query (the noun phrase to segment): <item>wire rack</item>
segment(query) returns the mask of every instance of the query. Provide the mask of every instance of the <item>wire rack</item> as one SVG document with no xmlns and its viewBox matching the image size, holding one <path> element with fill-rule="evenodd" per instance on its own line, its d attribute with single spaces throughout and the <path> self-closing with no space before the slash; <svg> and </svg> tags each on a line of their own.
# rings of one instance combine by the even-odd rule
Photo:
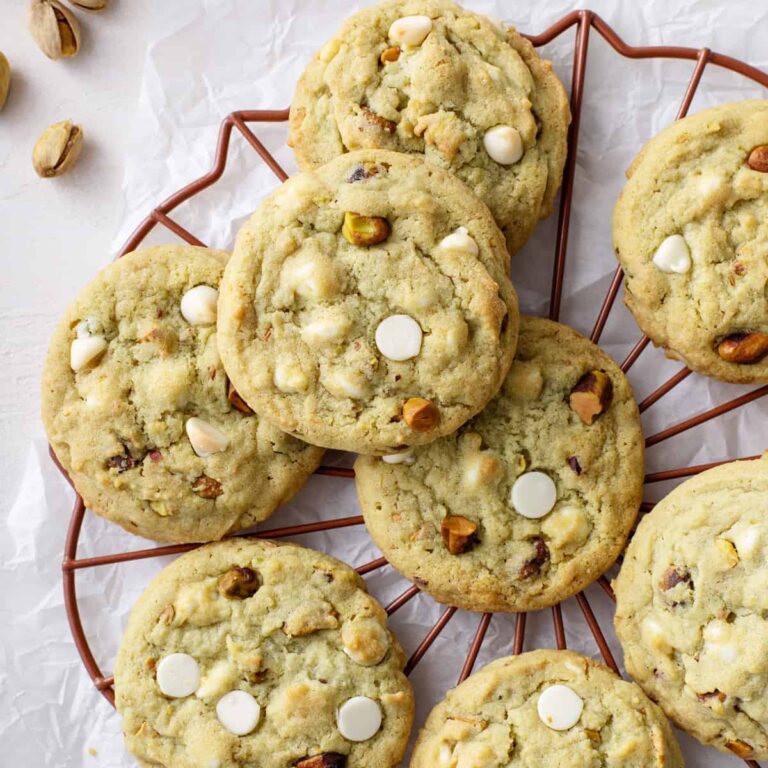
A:
<svg viewBox="0 0 768 768">
<path fill-rule="evenodd" d="M 595 31 L 621 56 L 632 59 L 665 58 L 690 60 L 695 63 L 677 115 L 678 120 L 686 115 L 706 67 L 712 64 L 728 69 L 768 88 L 768 74 L 738 60 L 709 50 L 670 46 L 635 47 L 627 44 L 594 11 L 573 11 L 540 34 L 527 36 L 534 46 L 543 46 L 574 27 L 575 35 L 570 103 L 573 118 L 568 135 L 569 151 L 562 184 L 549 309 L 549 318 L 559 319 L 568 242 L 586 63 L 591 31 Z M 286 122 L 289 110 L 233 111 L 221 124 L 213 167 L 209 172 L 176 192 L 151 211 L 142 221 L 119 252 L 118 257 L 137 248 L 158 224 L 192 245 L 206 245 L 169 216 L 176 207 L 216 182 L 225 170 L 233 129 L 237 130 L 282 183 L 288 176 L 247 124 Z M 78 543 L 85 516 L 85 505 L 77 492 L 67 534 L 62 565 L 65 606 L 73 638 L 85 667 L 98 691 L 114 706 L 113 677 L 104 673 L 95 659 L 85 633 L 77 601 L 76 574 L 83 569 L 186 552 L 200 545 L 190 544 L 154 547 L 78 559 Z M 646 447 L 653 446 L 768 394 L 768 384 L 675 424 L 646 438 Z M 358 515 L 287 527 L 259 530 L 254 536 L 273 539 L 288 538 L 310 533 L 363 525 L 363 517 Z M 606 664 L 617 673 L 621 673 L 585 592 L 574 595 L 585 621 Z M 458 609 L 446 606 L 406 663 L 405 672 L 411 674 Z M 615 272 L 589 337 L 598 344 L 624 278 L 620 266 Z M 460 683 L 471 674 L 494 614 L 482 613 L 456 683 Z M 721 461 L 693 466 L 679 467 L 645 475 L 646 484 L 687 477 L 726 462 Z M 692 374 L 685 366 L 646 397 L 638 406 L 643 413 Z M 555 644 L 559 650 L 567 647 L 561 604 L 550 608 Z M 513 653 L 520 654 L 525 644 L 526 613 L 517 613 L 514 625 Z M 625 373 L 634 365 L 651 340 L 642 335 L 620 365 Z M 390 616 L 409 602 L 421 590 L 412 584 L 385 607 Z M 354 470 L 322 465 L 316 473 L 341 478 L 354 478 Z M 385 566 L 388 562 L 382 556 L 355 568 L 362 576 Z M 609 582 L 604 575 L 596 581 L 610 601 L 616 600 Z M 642 502 L 641 515 L 654 507 L 652 503 Z M 51 457 L 63 475 L 69 479 L 51 450 Z M 744 760 L 749 767 L 761 768 L 755 760 Z"/>
</svg>

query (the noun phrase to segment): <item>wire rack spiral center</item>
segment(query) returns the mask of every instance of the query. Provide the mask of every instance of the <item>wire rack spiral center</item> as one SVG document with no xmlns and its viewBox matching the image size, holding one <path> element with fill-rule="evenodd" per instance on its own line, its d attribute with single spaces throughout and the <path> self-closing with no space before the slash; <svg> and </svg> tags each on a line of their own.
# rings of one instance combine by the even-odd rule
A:
<svg viewBox="0 0 768 768">
<path fill-rule="evenodd" d="M 637 47 L 626 44 L 596 13 L 585 10 L 572 12 L 540 34 L 528 36 L 534 46 L 543 46 L 571 29 L 575 31 L 570 102 L 573 117 L 568 136 L 569 153 L 564 172 L 558 219 L 548 316 L 553 320 L 559 319 L 567 255 L 586 68 L 591 32 L 599 34 L 617 54 L 630 59 L 663 58 L 690 60 L 694 65 L 677 114 L 678 119 L 686 115 L 707 66 L 715 65 L 732 71 L 768 88 L 768 75 L 744 62 L 706 49 L 667 46 Z M 217 182 L 226 168 L 233 131 L 238 131 L 282 183 L 288 175 L 248 125 L 263 123 L 282 123 L 288 120 L 288 109 L 232 112 L 221 122 L 213 167 L 209 172 L 185 186 L 154 208 L 142 221 L 119 252 L 118 257 L 137 248 L 158 224 L 192 245 L 205 246 L 203 242 L 170 216 L 176 207 Z M 161 546 L 83 558 L 77 558 L 78 543 L 86 512 L 82 498 L 77 493 L 66 538 L 62 567 L 65 605 L 75 645 L 96 688 L 114 706 L 113 678 L 98 665 L 83 628 L 77 597 L 76 576 L 81 569 L 182 553 L 200 545 Z M 766 385 L 676 423 L 646 438 L 646 447 L 653 446 L 768 394 Z M 355 515 L 299 525 L 259 530 L 256 536 L 276 539 L 363 525 L 363 516 Z M 586 594 L 581 591 L 574 598 L 606 664 L 618 673 L 619 669 Z M 409 657 L 405 671 L 410 675 L 458 610 L 447 606 Z M 471 674 L 494 615 L 486 612 L 480 617 L 456 681 L 459 683 Z M 615 272 L 589 335 L 593 342 L 599 343 L 624 277 L 620 266 Z M 645 475 L 646 484 L 690 476 L 737 457 L 711 463 L 669 469 Z M 684 367 L 660 385 L 638 405 L 643 413 L 685 380 L 692 372 Z M 566 648 L 566 632 L 561 604 L 550 608 L 555 646 L 561 649 Z M 526 613 L 516 614 L 509 651 L 518 655 L 525 647 Z M 416 596 L 420 588 L 411 584 L 386 606 L 387 614 L 393 615 Z M 641 336 L 621 364 L 622 371 L 629 371 L 649 344 L 648 336 Z M 342 478 L 353 478 L 353 470 L 322 465 L 317 473 Z M 360 574 L 371 573 L 388 564 L 383 556 L 356 567 Z M 603 576 L 597 581 L 606 599 L 615 599 L 608 580 Z M 654 505 L 644 501 L 640 513 L 649 511 Z M 759 763 L 747 759 L 745 764 L 759 768 Z M 50 452 L 62 474 L 67 475 Z"/>
</svg>

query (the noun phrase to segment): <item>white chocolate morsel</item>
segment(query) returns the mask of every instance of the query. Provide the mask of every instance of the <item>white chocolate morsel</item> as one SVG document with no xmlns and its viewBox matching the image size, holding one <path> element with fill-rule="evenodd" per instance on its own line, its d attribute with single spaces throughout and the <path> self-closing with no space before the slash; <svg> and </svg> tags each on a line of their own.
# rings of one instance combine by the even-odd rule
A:
<svg viewBox="0 0 768 768">
<path fill-rule="evenodd" d="M 108 342 L 101 336 L 84 336 L 86 337 L 77 338 L 72 341 L 70 351 L 70 365 L 73 371 L 79 371 L 100 357 L 106 350 L 108 346 Z"/>
<path fill-rule="evenodd" d="M 193 657 L 184 653 L 174 653 L 162 658 L 156 667 L 156 680 L 161 692 L 165 695 L 174 698 L 181 698 L 192 695 L 197 690 L 200 680 L 199 665 Z"/>
<path fill-rule="evenodd" d="M 180 304 L 180 311 L 185 320 L 192 325 L 206 325 L 215 323 L 217 318 L 218 291 L 210 286 L 201 284 L 186 291 L 182 297 Z"/>
<path fill-rule="evenodd" d="M 513 485 L 511 492 L 511 502 L 516 512 L 528 518 L 534 519 L 543 517 L 551 511 L 557 501 L 557 493 L 555 483 L 547 474 L 537 471 L 530 471 L 519 476 Z"/>
<path fill-rule="evenodd" d="M 288 393 L 293 393 L 305 391 L 309 383 L 306 375 L 299 365 L 292 363 L 280 363 L 276 365 L 273 380 L 275 385 L 281 392 Z"/>
<path fill-rule="evenodd" d="M 382 714 L 380 706 L 376 701 L 364 696 L 356 696 L 347 700 L 339 709 L 337 715 L 337 725 L 342 736 L 350 741 L 357 742 L 366 741 L 371 738 L 379 731 L 382 721 Z"/>
<path fill-rule="evenodd" d="M 258 724 L 261 716 L 261 707 L 251 694 L 241 690 L 234 690 L 226 694 L 217 702 L 216 710 L 219 721 L 227 730 L 235 735 L 243 736 L 252 732 Z"/>
<path fill-rule="evenodd" d="M 367 398 L 370 392 L 368 381 L 362 372 L 356 371 L 335 370 L 330 373 L 325 375 L 321 380 L 322 385 L 329 393 L 338 398 L 348 398 L 360 400 Z"/>
<path fill-rule="evenodd" d="M 389 637 L 387 631 L 377 620 L 369 618 L 360 618 L 344 623 L 341 630 L 341 637 L 344 651 L 351 660 L 362 666 L 374 666 L 381 662 L 388 652 L 390 645 Z"/>
<path fill-rule="evenodd" d="M 689 249 L 685 240 L 682 235 L 676 234 L 668 237 L 664 240 L 656 251 L 653 257 L 653 262 L 662 272 L 684 274 L 691 270 L 692 262 Z"/>
<path fill-rule="evenodd" d="M 464 252 L 477 256 L 479 252 L 478 246 L 475 240 L 469 235 L 468 231 L 465 227 L 461 226 L 452 233 L 443 238 L 438 245 L 440 249 Z"/>
<path fill-rule="evenodd" d="M 453 750 L 449 744 L 444 743 L 440 745 L 438 760 L 440 766 L 449 766 L 451 762 L 453 754 Z"/>
<path fill-rule="evenodd" d="M 643 621 L 641 625 L 641 635 L 645 644 L 663 653 L 668 654 L 673 650 L 673 646 L 670 644 L 668 636 L 659 622 L 651 616 L 647 616 Z"/>
<path fill-rule="evenodd" d="M 312 321 L 302 328 L 301 332 L 301 337 L 304 342 L 310 346 L 319 346 L 335 342 L 343 338 L 346 334 L 351 326 L 351 321 L 346 317 L 321 317 Z"/>
<path fill-rule="evenodd" d="M 588 518 L 581 508 L 571 505 L 565 505 L 559 507 L 552 512 L 542 524 L 542 531 L 549 539 L 555 549 L 568 553 L 573 551 L 582 545 L 587 540 L 591 527 Z"/>
<path fill-rule="evenodd" d="M 375 342 L 380 352 L 387 358 L 393 361 L 405 361 L 418 355 L 420 351 L 422 342 L 422 331 L 418 323 L 408 315 L 399 314 L 390 316 L 378 324 L 375 334 Z"/>
<path fill-rule="evenodd" d="M 382 461 L 388 464 L 401 464 L 412 465 L 416 461 L 411 451 L 404 451 L 399 453 L 381 456 Z"/>
<path fill-rule="evenodd" d="M 193 417 L 187 420 L 185 427 L 188 438 L 195 453 L 202 458 L 206 458 L 213 454 L 226 450 L 229 444 L 229 438 L 217 428 L 201 419 L 197 417 Z"/>
<path fill-rule="evenodd" d="M 483 138 L 483 144 L 488 155 L 496 162 L 502 165 L 511 165 L 519 161 L 523 155 L 523 144 L 519 131 L 512 126 L 501 125 L 493 128 L 486 132 Z"/>
<path fill-rule="evenodd" d="M 429 17 L 421 15 L 414 15 L 400 18 L 393 22 L 389 30 L 389 38 L 394 42 L 404 46 L 417 46 L 421 44 L 430 32 L 433 25 L 432 21 Z"/>
<path fill-rule="evenodd" d="M 740 558 L 745 559 L 751 559 L 756 552 L 760 547 L 760 543 L 761 531 L 759 525 L 747 525 L 745 526 L 736 526 L 728 533 L 729 537 L 733 542 Z"/>
<path fill-rule="evenodd" d="M 575 725 L 579 720 L 583 711 L 584 703 L 580 696 L 567 686 L 560 684 L 556 684 L 546 688 L 539 697 L 537 705 L 538 714 L 543 723 L 553 730 L 562 731 L 567 730 Z"/>
</svg>

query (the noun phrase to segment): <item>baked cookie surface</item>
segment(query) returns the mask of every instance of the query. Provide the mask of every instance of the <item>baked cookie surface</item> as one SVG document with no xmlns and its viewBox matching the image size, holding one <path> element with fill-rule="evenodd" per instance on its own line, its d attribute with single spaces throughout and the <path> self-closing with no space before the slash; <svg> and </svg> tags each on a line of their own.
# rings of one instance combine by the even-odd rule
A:
<svg viewBox="0 0 768 768">
<path fill-rule="evenodd" d="M 450 691 L 428 716 L 415 747 L 409 768 L 538 768 L 543 765 L 589 768 L 600 766 L 607 768 L 683 768 L 684 763 L 678 744 L 664 715 L 636 684 L 622 680 L 604 665 L 570 651 L 538 650 L 517 656 L 495 660 Z"/>
<path fill-rule="evenodd" d="M 284 433 L 253 414 L 230 387 L 217 351 L 216 292 L 228 254 L 189 246 L 157 246 L 129 254 L 104 268 L 67 310 L 51 341 L 43 378 L 42 416 L 53 450 L 88 507 L 131 532 L 159 541 L 190 542 L 213 540 L 267 518 L 278 505 L 288 500 L 320 463 L 322 451 Z"/>
<path fill-rule="evenodd" d="M 506 273 L 508 258 L 503 238 L 486 207 L 455 177 L 416 158 L 391 152 L 367 150 L 343 155 L 317 171 L 294 176 L 267 198 L 240 231 L 222 283 L 219 305 L 219 347 L 235 388 L 258 413 L 286 431 L 320 446 L 367 453 L 384 453 L 427 442 L 454 430 L 476 413 L 495 395 L 512 361 L 518 329 L 517 297 Z"/>
<path fill-rule="evenodd" d="M 570 113 L 566 94 L 550 63 L 539 58 L 530 43 L 515 31 L 445 0 L 391 0 L 361 11 L 347 20 L 335 37 L 318 52 L 299 81 L 290 112 L 291 144 L 302 169 L 314 168 L 349 150 L 379 148 L 421 155 L 430 162 L 458 175 L 490 208 L 507 239 L 510 253 L 514 253 L 525 243 L 539 219 L 549 214 L 562 178 Z"/>
<path fill-rule="evenodd" d="M 304 548 L 248 538 L 235 538 L 202 547 L 177 559 L 156 577 L 134 607 L 119 651 L 115 671 L 115 699 L 128 749 L 144 764 L 178 768 L 259 766 L 263 768 L 393 768 L 399 764 L 411 731 L 414 705 L 411 686 L 402 672 L 405 657 L 395 637 L 387 630 L 385 610 L 367 593 L 364 580 L 349 567 L 329 556 Z"/>
<path fill-rule="evenodd" d="M 768 101 L 756 100 L 723 105 L 697 113 L 673 124 L 646 144 L 628 171 L 629 179 L 615 207 L 613 222 L 614 249 L 625 272 L 625 301 L 643 331 L 670 356 L 679 358 L 695 371 L 730 382 L 768 382 L 768 142 Z"/>
<path fill-rule="evenodd" d="M 583 589 L 611 565 L 623 547 L 637 513 L 642 496 L 644 447 L 639 415 L 628 380 L 612 360 L 596 346 L 570 328 L 548 320 L 522 316 L 517 355 L 499 395 L 475 418 L 454 434 L 402 456 L 357 458 L 355 469 L 358 495 L 369 533 L 392 565 L 439 601 L 476 611 L 525 611 L 551 605 Z"/>
<path fill-rule="evenodd" d="M 619 575 L 614 584 L 617 600 L 616 629 L 624 651 L 626 669 L 678 725 L 703 742 L 744 758 L 768 759 L 768 698 L 765 693 L 768 676 L 768 568 L 765 551 L 768 546 L 768 457 L 757 460 L 730 463 L 705 472 L 679 485 L 642 520 L 630 543 Z"/>
</svg>

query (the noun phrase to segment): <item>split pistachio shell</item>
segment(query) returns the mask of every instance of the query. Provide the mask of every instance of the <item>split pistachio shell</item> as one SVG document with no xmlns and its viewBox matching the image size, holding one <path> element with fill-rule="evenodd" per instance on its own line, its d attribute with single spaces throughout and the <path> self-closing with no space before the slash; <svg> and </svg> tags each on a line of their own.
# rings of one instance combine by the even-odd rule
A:
<svg viewBox="0 0 768 768">
<path fill-rule="evenodd" d="M 76 17 L 57 0 L 31 0 L 29 12 L 29 29 L 33 37 L 45 55 L 54 60 L 64 57 L 71 57 L 77 54 L 80 47 L 80 30 Z"/>
<path fill-rule="evenodd" d="M 7 98 L 10 87 L 10 81 L 11 73 L 10 66 L 7 59 L 4 54 L 0 51 L 0 110 L 2 110 Z"/>
<path fill-rule="evenodd" d="M 32 155 L 33 166 L 38 175 L 44 178 L 59 176 L 69 170 L 75 163 L 81 152 L 83 140 L 83 133 L 81 128 L 67 120 L 52 125 L 43 132 L 35 144 Z"/>
</svg>

